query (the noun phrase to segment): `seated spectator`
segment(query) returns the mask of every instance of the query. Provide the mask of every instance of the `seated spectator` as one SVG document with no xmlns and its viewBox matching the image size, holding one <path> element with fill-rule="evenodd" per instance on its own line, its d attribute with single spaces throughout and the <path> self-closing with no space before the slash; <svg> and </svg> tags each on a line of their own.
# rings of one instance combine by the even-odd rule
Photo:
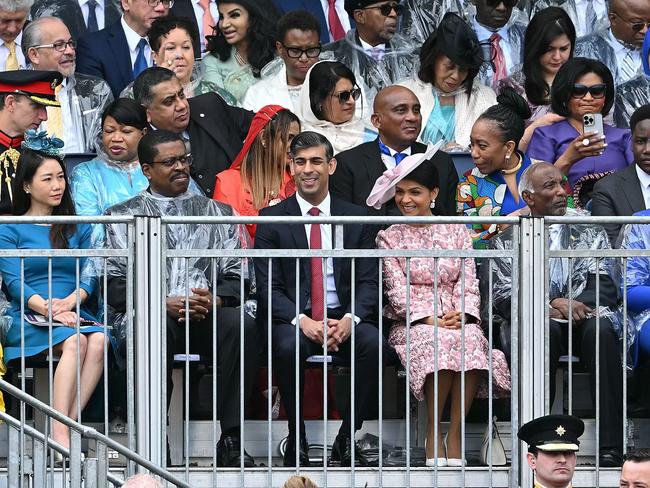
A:
<svg viewBox="0 0 650 488">
<path fill-rule="evenodd" d="M 643 72 L 641 72 L 635 77 L 617 87 L 614 109 L 614 117 L 615 125 L 620 128 L 627 128 L 631 117 L 635 110 L 644 105 L 648 102 L 648 94 L 650 90 L 650 30 L 646 34 L 642 52 L 642 56 Z"/>
<path fill-rule="evenodd" d="M 529 15 L 531 19 L 541 11 L 550 7 L 557 7 L 561 8 L 567 13 L 575 28 L 576 37 L 580 38 L 590 34 L 594 31 L 606 26 L 609 24 L 608 13 L 608 0 L 528 0 L 530 5 L 530 13 Z"/>
<path fill-rule="evenodd" d="M 633 163 L 629 130 L 618 129 L 604 122 L 604 135 L 584 131 L 583 115 L 591 113 L 608 115 L 614 101 L 614 87 L 611 73 L 603 63 L 592 59 L 574 58 L 566 62 L 558 72 L 551 91 L 551 102 L 553 111 L 567 119 L 545 126 L 536 128 L 530 140 L 526 154 L 534 161 L 542 161 L 554 164 L 566 175 L 572 188 L 585 175 L 621 170 Z"/>
<path fill-rule="evenodd" d="M 402 2 L 405 6 L 403 15 L 398 28 L 398 32 L 407 39 L 409 39 L 421 46 L 426 41 L 447 12 L 452 12 L 462 15 L 462 2 L 455 0 L 406 0 Z"/>
<path fill-rule="evenodd" d="M 596 59 L 602 61 L 612 73 L 616 87 L 635 77 L 642 67 L 641 50 L 650 20 L 650 2 L 643 0 L 609 0 L 609 24 L 576 41 L 575 56 Z"/>
<path fill-rule="evenodd" d="M 83 411 L 103 372 L 104 347 L 107 343 L 102 326 L 90 312 L 85 303 L 94 291 L 97 281 L 88 258 L 52 258 L 51 263 L 51 276 L 48 271 L 48 258 L 0 258 L 0 272 L 11 303 L 8 313 L 13 320 L 4 341 L 4 363 L 24 357 L 31 357 L 47 351 L 52 345 L 54 353 L 61 358 L 54 373 L 52 407 L 74 421 L 79 417 L 78 404 Z M 29 130 L 23 143 L 17 171 L 13 183 L 13 214 L 19 216 L 43 217 L 52 215 L 71 216 L 75 214 L 61 153 L 62 141 L 47 138 L 45 133 Z M 0 248 L 5 250 L 28 249 L 87 249 L 91 247 L 91 227 L 86 224 L 56 224 L 50 225 L 28 224 L 5 224 L 0 227 Z M 70 434 L 66 425 L 53 420 L 53 439 L 66 448 L 70 446 Z M 52 321 L 51 336 L 49 327 L 32 324 L 28 314 L 34 314 L 33 320 Z M 81 384 L 76 385 L 77 367 L 80 372 Z M 77 276 L 77 265 L 83 272 Z M 77 300 L 81 305 L 77 316 Z"/>
<path fill-rule="evenodd" d="M 47 119 L 46 106 L 59 106 L 54 90 L 61 84 L 61 75 L 57 72 L 48 71 L 44 72 L 29 70 L 18 70 L 14 71 L 0 72 L 0 215 L 6 215 L 11 212 L 13 196 L 12 187 L 12 180 L 15 175 L 24 134 L 29 129 L 37 129 L 41 123 Z"/>
<path fill-rule="evenodd" d="M 513 89 L 506 87 L 497 98 L 498 103 L 484 112 L 474 124 L 470 138 L 471 155 L 476 167 L 466 172 L 460 180 L 457 191 L 458 213 L 470 216 L 520 215 L 527 204 L 519 197 L 518 186 L 521 176 L 531 163 L 530 159 L 517 149 L 525 128 L 524 120 L 530 116 L 530 111 L 525 100 L 517 94 Z M 476 248 L 486 248 L 487 241 L 499 231 L 497 224 L 472 224 L 471 235 Z"/>
<path fill-rule="evenodd" d="M 590 376 L 592 406 L 596 401 L 596 384 L 598 376 L 600 394 L 600 436 L 599 457 L 601 467 L 616 467 L 622 464 L 622 369 L 618 338 L 605 311 L 617 307 L 617 285 L 612 279 L 616 264 L 613 260 L 589 258 L 554 258 L 549 262 L 549 337 L 550 345 L 549 368 L 549 392 L 551 405 L 554 399 L 556 373 L 560 356 L 567 353 L 578 355 Z M 520 184 L 522 198 L 530 209 L 531 215 L 537 217 L 566 215 L 567 211 L 567 194 L 562 174 L 557 167 L 546 163 L 539 163 L 531 166 L 523 175 Z M 592 224 L 580 225 L 556 224 L 549 226 L 550 250 L 592 250 L 609 248 L 607 234 L 601 226 Z M 493 314 L 508 328 L 505 337 L 509 338 L 512 264 L 510 260 L 497 258 L 492 263 L 493 280 L 491 289 L 484 292 L 493 294 Z M 512 249 L 512 229 L 510 228 L 490 241 L 490 249 Z M 489 283 L 489 266 L 482 266 L 480 283 Z M 573 331 L 574 349 L 570 353 L 567 349 L 568 331 Z M 600 347 L 598 364 L 596 346 L 598 339 Z M 599 290 L 596 285 L 596 273 L 599 273 Z M 509 343 L 500 345 L 509 352 Z M 487 321 L 488 311 L 486 307 L 483 317 Z M 598 293 L 600 309 L 596 309 Z"/>
<path fill-rule="evenodd" d="M 387 170 L 392 170 L 407 155 L 425 152 L 427 147 L 423 144 L 416 142 L 422 122 L 420 102 L 413 92 L 403 86 L 391 86 L 380 91 L 374 101 L 374 113 L 371 120 L 379 132 L 379 138 L 337 154 L 337 168 L 330 180 L 330 190 L 333 195 L 360 206 L 365 206 L 375 181 Z M 458 182 L 458 175 L 450 155 L 438 150 L 425 164 L 435 166 L 439 175 L 439 188 L 440 192 L 435 209 L 437 215 L 455 215 L 457 206 L 456 201 L 456 189 Z M 385 204 L 374 208 L 367 208 L 368 214 L 385 215 L 399 215 L 400 213 L 393 200 L 389 199 Z"/>
<path fill-rule="evenodd" d="M 419 139 L 423 143 L 436 143 L 442 139 L 445 143 L 444 150 L 466 151 L 469 146 L 471 127 L 480 115 L 497 101 L 493 90 L 475 79 L 483 63 L 483 56 L 476 35 L 468 24 L 456 14 L 448 12 L 420 50 L 420 67 L 417 77 L 400 83 L 413 91 L 422 104 L 421 111 L 424 123 Z"/>
<path fill-rule="evenodd" d="M 396 33 L 403 5 L 395 0 L 345 0 L 345 9 L 356 24 L 354 28 L 348 31 L 344 38 L 323 47 L 324 54 L 322 58 L 340 62 L 349 68 L 354 74 L 359 84 L 366 94 L 369 104 L 373 101 L 376 93 L 380 90 L 412 75 L 415 69 L 416 53 L 419 46 L 415 42 Z"/>
<path fill-rule="evenodd" d="M 510 374 L 502 351 L 491 351 L 480 326 L 480 298 L 474 260 L 423 258 L 411 263 L 410 276 L 411 283 L 407 283 L 406 261 L 401 258 L 384 258 L 384 286 L 388 302 L 383 312 L 386 317 L 395 321 L 390 330 L 389 342 L 395 349 L 403 365 L 410 370 L 410 389 L 418 401 L 427 400 L 426 466 L 462 466 L 461 443 L 462 412 L 469 413 L 480 383 L 490 368 L 489 355 L 493 355 L 492 370 L 496 391 L 510 391 Z M 377 180 L 372 193 L 382 195 L 382 201 L 394 195 L 396 205 L 404 216 L 429 216 L 439 194 L 439 181 L 435 166 L 421 163 L 432 154 L 430 149 L 424 154 L 409 156 L 388 176 L 382 176 Z M 378 249 L 472 249 L 472 243 L 467 227 L 461 224 L 423 225 L 397 224 L 379 232 L 376 240 Z M 450 422 L 444 444 L 441 426 L 442 412 L 450 401 Z M 461 404 L 461 384 L 463 373 L 465 383 L 464 408 Z M 433 390 L 436 371 L 438 375 L 438 391 Z M 410 327 L 410 337 L 407 343 L 406 327 Z M 410 288 L 410 308 L 406 305 Z M 438 414 L 436 419 L 434 408 L 436 401 Z M 411 351 L 407 361 L 407 349 Z"/>
<path fill-rule="evenodd" d="M 238 101 L 242 100 L 248 88 L 259 81 L 262 68 L 275 57 L 275 28 L 279 15 L 270 0 L 234 0 L 218 2 L 219 20 L 213 35 L 207 37 L 208 41 L 207 48 L 208 53 L 202 60 L 206 80 L 231 93 Z"/>
<path fill-rule="evenodd" d="M 0 45 L 0 71 L 12 71 L 26 68 L 27 64 L 21 48 L 21 34 L 29 16 L 34 0 L 3 0 L 0 4 L 0 16 L 3 20 L 4 24 L 3 26 L 2 41 Z"/>
<path fill-rule="evenodd" d="M 254 114 L 236 107 L 228 105 L 219 95 L 212 93 L 196 96 L 188 100 L 180 82 L 173 72 L 165 68 L 156 67 L 145 70 L 134 82 L 134 99 L 146 108 L 148 121 L 153 128 L 167 130 L 188 137 L 192 149 L 193 163 L 190 173 L 206 195 L 212 195 L 216 174 L 230 167 L 242 147 L 242 142 L 247 134 Z"/>
<path fill-rule="evenodd" d="M 240 462 L 240 360 L 244 361 L 244 403 L 249 397 L 259 358 L 259 338 L 254 320 L 245 313 L 240 324 L 240 286 L 241 266 L 238 258 L 215 258 L 218 276 L 213 276 L 213 258 L 198 257 L 194 258 L 172 258 L 167 260 L 166 309 L 166 330 L 167 400 L 169 404 L 173 387 L 172 366 L 174 354 L 188 352 L 206 356 L 212 363 L 212 354 L 217 354 L 221 380 L 217 382 L 218 409 L 222 433 L 217 448 L 217 466 L 239 467 Z M 107 215 L 184 216 L 231 216 L 233 210 L 228 206 L 204 197 L 188 192 L 192 159 L 181 136 L 165 130 L 149 131 L 138 144 L 138 155 L 142 170 L 149 181 L 149 188 L 132 198 L 108 209 Z M 172 224 L 167 227 L 167 249 L 203 250 L 208 249 L 239 249 L 245 241 L 245 230 L 236 225 L 220 224 Z M 126 309 L 126 263 L 120 259 L 109 264 L 108 292 L 109 304 L 116 312 L 124 314 Z M 126 225 L 112 224 L 107 227 L 107 243 L 109 248 L 127 248 Z M 212 351 L 213 313 L 218 313 L 217 341 L 218 351 Z M 244 466 L 253 467 L 253 459 L 244 451 Z M 185 329 L 188 325 L 191 331 L 189 345 L 185 343 Z M 244 357 L 240 359 L 240 340 L 244 342 Z M 197 394 L 198 383 L 189 386 L 193 394 Z M 114 326 L 120 331 L 125 326 L 122 320 Z M 189 280 L 185 280 L 187 266 Z M 189 297 L 186 310 L 186 292 Z M 244 336 L 240 338 L 240 325 Z"/>
<path fill-rule="evenodd" d="M 293 476 L 287 480 L 281 488 L 318 488 L 318 486 L 309 478 L 305 476 Z"/>
<path fill-rule="evenodd" d="M 76 42 L 71 36 L 65 24 L 60 19 L 53 17 L 43 17 L 29 23 L 24 31 L 22 39 L 22 48 L 33 69 L 37 70 L 58 71 L 64 78 L 57 95 L 61 107 L 48 107 L 48 120 L 40 126 L 51 135 L 59 138 L 64 141 L 67 154 L 94 152 L 96 139 L 101 131 L 101 115 L 108 104 L 114 100 L 109 86 L 103 79 L 75 72 L 76 66 Z"/>
<path fill-rule="evenodd" d="M 286 401 L 289 434 L 283 466 L 310 466 L 302 412 L 305 361 L 309 356 L 324 354 L 324 333 L 328 339 L 325 345 L 329 355 L 350 362 L 352 343 L 350 334 L 354 333 L 355 402 L 346 408 L 341 426 L 332 447 L 330 461 L 345 466 L 352 465 L 351 409 L 354 408 L 355 431 L 359 429 L 377 402 L 378 364 L 385 343 L 376 326 L 378 283 L 374 259 L 355 258 L 355 284 L 351 282 L 351 263 L 349 258 L 327 258 L 326 287 L 324 281 L 321 257 L 305 261 L 300 276 L 296 276 L 296 262 L 294 257 L 273 258 L 272 276 L 268 276 L 268 259 L 254 258 L 257 281 L 258 319 L 266 326 L 269 307 L 272 318 L 273 364 L 280 394 Z M 329 195 L 328 178 L 337 169 L 331 145 L 323 135 L 312 132 L 302 132 L 291 143 L 292 167 L 297 193 L 276 205 L 262 210 L 260 216 L 364 216 L 364 209 Z M 333 233 L 330 225 L 295 225 L 279 223 L 258 225 L 255 242 L 255 249 L 331 249 Z M 343 247 L 351 249 L 367 249 L 373 247 L 372 231 L 367 225 L 345 225 Z M 355 452 L 357 465 L 366 465 L 367 461 L 358 448 Z M 300 388 L 297 392 L 295 367 L 299 368 Z M 295 396 L 299 398 L 300 412 L 295 411 Z M 299 329 L 299 348 L 296 342 L 296 325 Z M 268 300 L 268 286 L 272 286 L 270 304 Z M 301 288 L 296 297 L 297 278 Z M 299 454 L 295 449 L 297 437 L 299 441 Z M 352 285 L 355 289 L 354 300 L 352 304 Z M 299 432 L 295 432 L 297 415 Z"/>
<path fill-rule="evenodd" d="M 47 16 L 61 18 L 75 40 L 83 36 L 97 31 L 119 21 L 122 14 L 120 2 L 112 0 L 96 0 L 95 4 L 91 6 L 89 2 L 74 0 L 35 0 L 30 11 L 32 21 Z"/>
<path fill-rule="evenodd" d="M 318 60 L 321 50 L 321 45 L 319 41 L 319 33 L 320 27 L 317 20 L 308 12 L 302 10 L 289 12 L 278 21 L 276 48 L 279 60 L 270 64 L 267 68 L 272 67 L 278 71 L 272 74 L 263 74 L 263 78 L 248 89 L 241 105 L 248 110 L 257 111 L 263 106 L 274 104 L 290 108 L 293 112 L 298 108 L 300 91 L 308 71 Z"/>
<path fill-rule="evenodd" d="M 77 47 L 77 72 L 98 77 L 105 80 L 109 85 L 113 93 L 114 98 L 118 98 L 125 87 L 137 77 L 143 70 L 152 65 L 151 50 L 147 37 L 153 21 L 157 18 L 167 16 L 174 0 L 122 0 L 122 5 L 124 12 L 119 22 L 107 26 L 103 29 L 87 35 L 79 40 Z"/>
<path fill-rule="evenodd" d="M 540 11 L 533 17 L 526 31 L 524 41 L 524 53 L 523 68 L 499 82 L 499 90 L 506 86 L 510 86 L 520 95 L 526 99 L 532 114 L 527 123 L 527 128 L 520 144 L 520 150 L 525 151 L 536 127 L 547 125 L 565 119 L 551 111 L 551 88 L 556 75 L 563 64 L 572 57 L 576 36 L 573 24 L 564 10 L 556 7 L 551 7 Z"/>
<path fill-rule="evenodd" d="M 632 134 L 631 145 L 635 164 L 629 166 L 625 169 L 601 179 L 595 184 L 592 196 L 592 216 L 629 216 L 650 208 L 650 146 L 648 142 L 650 138 L 650 105 L 645 105 L 635 111 L 630 121 Z M 620 228 L 617 224 L 604 224 L 612 246 L 617 246 Z"/>
<path fill-rule="evenodd" d="M 622 467 L 619 487 L 630 488 L 646 486 L 650 486 L 650 450 L 646 449 L 635 449 L 627 452 L 624 457 L 625 461 Z"/>
<path fill-rule="evenodd" d="M 333 0 L 334 9 L 330 9 L 329 2 L 315 2 L 311 0 L 273 0 L 275 5 L 281 12 L 284 15 L 293 11 L 304 10 L 313 15 L 319 23 L 320 41 L 323 44 L 339 40 L 344 37 L 351 27 L 351 20 L 345 9 L 345 0 Z"/>
<path fill-rule="evenodd" d="M 295 186 L 289 169 L 290 163 L 289 147 L 293 139 L 300 131 L 300 122 L 292 112 L 277 105 L 264 106 L 255 116 L 243 147 L 231 167 L 216 176 L 214 199 L 231 206 L 237 214 L 247 216 L 256 216 L 262 208 L 276 204 L 295 193 Z M 246 224 L 250 235 L 254 240 L 256 224 Z"/>
<path fill-rule="evenodd" d="M 489 45 L 489 58 L 491 62 L 484 65 L 479 76 L 482 82 L 496 90 L 499 80 L 511 75 L 522 62 L 524 34 L 528 24 L 528 17 L 521 11 L 516 8 L 517 0 L 506 0 L 498 2 L 490 0 L 472 0 L 472 4 L 468 6 L 468 18 L 480 42 Z"/>
<path fill-rule="evenodd" d="M 206 80 L 202 72 L 202 65 L 195 64 L 194 51 L 194 39 L 198 36 L 196 25 L 189 18 L 168 16 L 159 18 L 154 21 L 148 34 L 154 64 L 171 70 L 176 74 L 184 89 L 187 98 L 206 93 L 217 92 L 229 105 L 237 105 L 237 101 L 229 92 Z M 124 90 L 120 96 L 124 97 L 133 98 L 133 84 L 131 83 Z"/>
<path fill-rule="evenodd" d="M 334 148 L 335 154 L 352 148 L 370 139 L 375 135 L 367 128 L 363 117 L 365 100 L 361 89 L 357 84 L 356 78 L 352 71 L 340 62 L 321 61 L 313 66 L 308 72 L 300 93 L 299 106 L 296 114 L 302 123 L 302 129 L 320 133 L 328 139 Z"/>
</svg>

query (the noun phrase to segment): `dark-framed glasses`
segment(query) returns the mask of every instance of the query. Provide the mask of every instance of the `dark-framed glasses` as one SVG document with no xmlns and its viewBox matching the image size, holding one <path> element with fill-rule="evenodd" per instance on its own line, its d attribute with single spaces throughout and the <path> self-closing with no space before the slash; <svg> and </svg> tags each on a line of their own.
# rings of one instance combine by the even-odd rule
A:
<svg viewBox="0 0 650 488">
<path fill-rule="evenodd" d="M 363 10 L 370 9 L 378 9 L 383 16 L 388 17 L 394 9 L 397 16 L 401 16 L 404 10 L 404 5 L 397 3 L 387 3 L 385 4 L 365 7 Z"/>
<path fill-rule="evenodd" d="M 190 152 L 184 155 L 171 157 L 164 160 L 158 161 L 153 161 L 148 164 L 160 164 L 168 168 L 174 168 L 179 162 L 183 166 L 191 166 L 193 162 L 193 158 Z"/>
<path fill-rule="evenodd" d="M 506 8 L 512 8 L 517 4 L 517 0 L 485 0 L 486 5 L 491 8 L 493 9 L 497 8 L 499 4 L 503 3 Z"/>
<path fill-rule="evenodd" d="M 75 50 L 78 42 L 72 39 L 66 41 L 61 40 L 53 43 L 34 46 L 32 46 L 36 49 L 45 48 L 52 48 L 57 51 L 61 52 L 65 51 L 68 46 Z"/>
<path fill-rule="evenodd" d="M 650 30 L 650 21 L 644 21 L 638 22 L 629 20 L 623 17 L 619 14 L 613 11 L 612 14 L 619 18 L 624 22 L 627 23 L 634 32 L 641 32 L 645 28 Z"/>
<path fill-rule="evenodd" d="M 340 104 L 347 103 L 351 96 L 354 101 L 358 100 L 361 95 L 361 89 L 357 87 L 351 90 L 342 91 L 337 93 L 333 93 L 331 96 L 338 99 Z"/>
<path fill-rule="evenodd" d="M 571 96 L 574 98 L 581 98 L 585 97 L 588 92 L 595 99 L 601 99 L 606 96 L 607 86 L 605 83 L 593 84 L 595 85 L 588 86 L 581 84 L 574 84 L 571 91 Z"/>
<path fill-rule="evenodd" d="M 174 0 L 146 0 L 148 1 L 148 5 L 152 7 L 156 7 L 158 4 L 162 3 L 165 8 L 171 8 L 174 4 Z"/>
<path fill-rule="evenodd" d="M 304 54 L 309 58 L 316 58 L 320 56 L 322 48 L 320 44 L 317 46 L 304 49 L 297 47 L 290 47 L 282 43 L 283 47 L 287 53 L 288 57 L 296 59 L 300 58 Z"/>
</svg>

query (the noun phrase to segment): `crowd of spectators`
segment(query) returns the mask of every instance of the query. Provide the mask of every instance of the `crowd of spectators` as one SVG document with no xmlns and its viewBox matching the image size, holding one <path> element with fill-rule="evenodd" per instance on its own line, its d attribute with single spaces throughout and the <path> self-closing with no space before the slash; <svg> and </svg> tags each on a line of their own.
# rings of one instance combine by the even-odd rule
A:
<svg viewBox="0 0 650 488">
<path fill-rule="evenodd" d="M 0 177 L 0 211 L 17 215 L 277 216 L 452 215 L 479 216 L 650 215 L 650 3 L 646 0 L 445 1 L 347 0 L 120 0 L 0 0 Z M 299 412 L 293 399 L 304 390 L 306 357 L 326 351 L 336 360 L 349 363 L 354 343 L 355 403 L 348 405 L 332 449 L 331 462 L 344 466 L 368 463 L 358 448 L 352 460 L 353 434 L 374 411 L 380 365 L 399 364 L 410 370 L 410 391 L 427 404 L 426 465 L 462 467 L 462 416 L 484 392 L 490 366 L 495 395 L 509 395 L 511 262 L 497 259 L 490 267 L 471 259 L 386 258 L 381 274 L 386 308 L 378 310 L 379 283 L 377 262 L 369 258 L 315 258 L 297 263 L 288 257 L 242 261 L 234 257 L 167 259 L 166 310 L 168 403 L 172 392 L 171 369 L 174 353 L 186 349 L 220 361 L 218 465 L 251 467 L 255 461 L 240 447 L 240 396 L 249 399 L 266 339 L 266 323 L 270 316 L 274 372 L 289 422 L 285 466 L 310 465 L 301 399 Z M 81 280 L 76 280 L 75 258 L 54 259 L 50 290 L 47 258 L 1 258 L 0 271 L 11 323 L 3 342 L 5 363 L 47 352 L 50 340 L 60 357 L 53 384 L 53 408 L 75 419 L 94 391 L 103 369 L 103 348 L 109 343 L 119 365 L 125 354 L 128 275 L 124 261 L 110 259 L 107 268 L 109 317 L 102 317 L 94 303 L 102 279 L 92 260 L 82 262 Z M 623 292 L 627 292 L 631 351 L 635 367 L 650 360 L 650 259 L 630 257 L 624 270 L 611 259 L 555 259 L 550 265 L 549 322 L 551 399 L 559 357 L 565 353 L 569 321 L 590 380 L 593 404 L 600 385 L 600 466 L 619 466 L 623 463 L 622 360 L 620 318 Z M 512 229 L 501 225 L 346 225 L 341 244 L 330 225 L 276 223 L 248 224 L 170 224 L 166 235 L 170 250 L 241 249 L 505 249 L 512 246 Z M 5 225 L 0 228 L 1 249 L 125 249 L 129 244 L 124 225 Z M 650 249 L 650 232 L 641 224 L 623 228 L 615 225 L 549 226 L 550 249 Z M 453 157 L 469 153 L 474 166 L 459 176 Z M 70 443 L 68 430 L 54 422 L 54 438 L 65 447 Z M 444 440 L 438 415 L 449 403 L 450 423 Z M 58 324 L 51 339 L 37 316 L 50 317 Z M 484 325 L 494 316 L 494 348 L 490 348 Z M 381 313 L 391 325 L 385 338 L 375 326 Z M 64 155 L 84 158 L 68 175 Z M 104 337 L 102 322 L 111 321 L 111 338 Z M 76 367 L 80 367 L 80 398 L 76 398 Z M 78 341 L 73 326 L 81 319 L 83 327 Z M 257 303 L 241 312 L 244 301 Z"/>
</svg>

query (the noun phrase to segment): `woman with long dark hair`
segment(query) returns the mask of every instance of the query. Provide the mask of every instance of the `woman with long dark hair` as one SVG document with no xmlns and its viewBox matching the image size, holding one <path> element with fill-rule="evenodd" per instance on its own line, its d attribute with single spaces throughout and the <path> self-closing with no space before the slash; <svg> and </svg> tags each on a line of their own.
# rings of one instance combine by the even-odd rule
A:
<svg viewBox="0 0 650 488">
<path fill-rule="evenodd" d="M 553 113 L 551 109 L 551 89 L 556 75 L 562 65 L 572 58 L 576 39 L 576 32 L 573 23 L 567 13 L 559 7 L 549 7 L 538 12 L 532 19 L 526 31 L 524 41 L 524 60 L 522 69 L 517 71 L 499 82 L 499 91 L 507 86 L 511 87 L 528 102 L 531 112 L 531 116 L 527 121 L 528 128 L 522 139 L 520 149 L 525 150 L 535 128 L 562 120 L 562 116 Z"/>
<path fill-rule="evenodd" d="M 260 79 L 262 68 L 275 57 L 276 51 L 275 42 L 277 21 L 279 16 L 275 7 L 269 0 L 232 0 L 218 3 L 219 21 L 213 36 L 208 36 L 207 49 L 209 53 L 203 59 L 206 80 L 213 83 L 231 93 L 240 103 L 248 88 Z"/>
<path fill-rule="evenodd" d="M 81 259 L 79 264 L 80 276 L 76 275 L 77 258 L 52 258 L 50 275 L 48 257 L 29 257 L 22 259 L 17 258 L 0 258 L 0 271 L 11 302 L 9 313 L 12 323 L 5 340 L 4 360 L 8 363 L 23 356 L 30 357 L 47 350 L 51 346 L 60 359 L 54 375 L 53 390 L 53 408 L 74 420 L 78 417 L 77 404 L 83 409 L 94 391 L 103 370 L 103 357 L 106 340 L 102 328 L 84 304 L 95 288 L 96 278 L 88 269 L 88 259 Z M 29 130 L 22 146 L 17 172 L 13 181 L 13 214 L 19 216 L 74 216 L 75 212 L 62 157 L 59 153 L 63 141 L 47 138 L 44 132 L 39 133 Z M 91 225 L 57 224 L 48 225 L 32 224 L 5 224 L 0 227 L 0 249 L 88 249 L 91 242 Z M 66 426 L 58 422 L 53 422 L 53 439 L 67 448 L 70 443 L 70 435 Z M 77 367 L 80 372 L 79 398 L 77 398 Z M 51 344 L 48 323 L 50 317 L 52 322 Z M 78 324 L 82 327 L 78 338 L 75 332 Z M 78 316 L 77 301 L 81 303 Z M 24 317 L 20 311 L 24 307 Z M 33 324 L 39 322 L 45 326 Z"/>
</svg>

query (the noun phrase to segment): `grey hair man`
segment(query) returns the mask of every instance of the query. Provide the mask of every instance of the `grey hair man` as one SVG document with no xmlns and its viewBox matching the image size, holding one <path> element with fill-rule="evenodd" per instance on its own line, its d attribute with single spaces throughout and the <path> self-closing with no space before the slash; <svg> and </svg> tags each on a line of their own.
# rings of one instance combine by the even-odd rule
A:
<svg viewBox="0 0 650 488">
<path fill-rule="evenodd" d="M 101 129 L 101 116 L 106 106 L 113 101 L 113 95 L 107 83 L 98 77 L 80 74 L 75 74 L 76 62 L 76 43 L 64 22 L 57 17 L 42 17 L 29 23 L 24 31 L 22 49 L 26 59 L 34 69 L 57 71 L 64 77 L 61 87 L 57 94 L 61 107 L 48 108 L 48 120 L 41 128 L 65 141 L 66 153 L 83 153 L 95 151 L 95 142 Z"/>
<path fill-rule="evenodd" d="M 5 71 L 23 69 L 26 67 L 25 58 L 21 50 L 21 33 L 26 22 L 34 0 L 0 0 L 0 38 L 3 42 L 0 46 L 0 68 Z"/>
</svg>

